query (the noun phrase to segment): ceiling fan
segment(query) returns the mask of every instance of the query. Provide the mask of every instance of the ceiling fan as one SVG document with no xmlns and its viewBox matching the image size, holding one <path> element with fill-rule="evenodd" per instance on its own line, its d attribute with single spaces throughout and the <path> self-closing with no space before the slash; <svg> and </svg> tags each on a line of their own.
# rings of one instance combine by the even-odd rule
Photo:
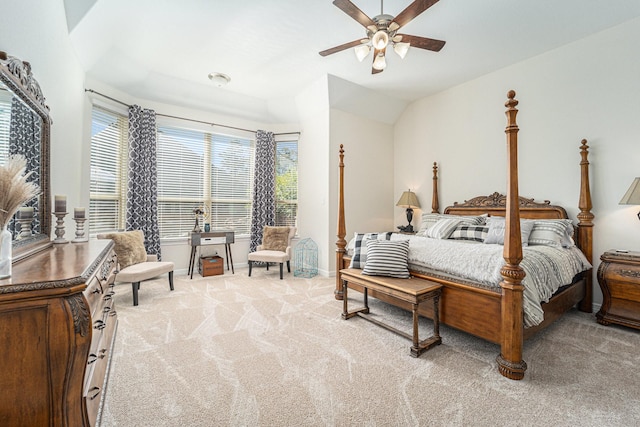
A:
<svg viewBox="0 0 640 427">
<path fill-rule="evenodd" d="M 381 0 L 381 14 L 370 18 L 349 0 L 334 0 L 333 4 L 366 28 L 366 38 L 356 40 L 319 52 L 322 57 L 353 47 L 359 62 L 365 59 L 372 48 L 374 51 L 372 69 L 372 75 L 382 72 L 386 66 L 385 54 L 388 46 L 392 44 L 394 51 L 403 59 L 411 46 L 437 52 L 445 45 L 445 41 L 398 33 L 399 29 L 440 0 L 415 0 L 398 15 L 394 17 L 383 12 L 383 0 Z"/>
</svg>

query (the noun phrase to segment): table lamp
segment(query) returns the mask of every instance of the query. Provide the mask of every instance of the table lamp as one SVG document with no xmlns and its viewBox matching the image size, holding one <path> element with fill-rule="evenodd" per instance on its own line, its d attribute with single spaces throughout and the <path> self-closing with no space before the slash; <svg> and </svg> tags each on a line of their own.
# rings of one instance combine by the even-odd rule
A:
<svg viewBox="0 0 640 427">
<path fill-rule="evenodd" d="M 398 226 L 399 229 L 404 232 L 414 232 L 413 227 L 411 224 L 413 216 L 413 208 L 421 208 L 418 200 L 416 194 L 409 190 L 406 190 L 401 196 L 396 205 L 397 206 L 406 208 L 406 213 L 408 224 L 407 226 Z"/>
<path fill-rule="evenodd" d="M 619 204 L 624 205 L 640 205 L 640 177 L 636 177 L 627 191 L 623 197 Z M 640 212 L 638 212 L 638 217 L 640 220 Z"/>
</svg>

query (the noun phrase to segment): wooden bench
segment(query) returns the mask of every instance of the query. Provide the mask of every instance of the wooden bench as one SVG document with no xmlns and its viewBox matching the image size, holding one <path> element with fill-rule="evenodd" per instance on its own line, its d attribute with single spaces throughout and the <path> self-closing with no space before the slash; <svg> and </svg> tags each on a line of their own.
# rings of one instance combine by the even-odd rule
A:
<svg viewBox="0 0 640 427">
<path fill-rule="evenodd" d="M 411 356 L 417 357 L 425 351 L 436 345 L 441 344 L 441 338 L 439 334 L 439 313 L 438 308 L 442 285 L 431 281 L 414 277 L 407 279 L 403 279 L 388 277 L 363 275 L 361 269 L 343 269 L 339 272 L 343 285 L 343 309 L 342 318 L 346 320 L 356 315 L 411 340 L 413 344 L 410 350 Z M 368 295 L 368 289 L 374 290 L 379 293 L 410 303 L 412 307 L 413 319 L 413 335 L 408 334 L 369 316 Z M 419 340 L 418 323 L 418 309 L 420 304 L 430 299 L 433 303 L 433 314 L 434 331 L 432 336 L 422 341 Z M 363 288 L 364 300 L 364 306 L 351 311 L 348 310 L 348 289 L 350 283 L 359 285 Z"/>
</svg>

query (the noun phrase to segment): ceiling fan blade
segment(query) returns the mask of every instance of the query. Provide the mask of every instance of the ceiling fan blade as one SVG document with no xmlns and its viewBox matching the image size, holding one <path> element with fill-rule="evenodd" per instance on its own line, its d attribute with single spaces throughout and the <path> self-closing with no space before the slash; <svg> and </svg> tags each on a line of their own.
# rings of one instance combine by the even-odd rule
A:
<svg viewBox="0 0 640 427">
<path fill-rule="evenodd" d="M 365 27 L 367 27 L 371 25 L 375 26 L 375 22 L 370 18 L 349 0 L 334 0 L 333 3 L 336 6 L 352 18 L 358 22 Z"/>
<path fill-rule="evenodd" d="M 416 0 L 406 8 L 398 15 L 397 15 L 393 21 L 400 27 L 404 26 L 410 21 L 440 0 Z"/>
<path fill-rule="evenodd" d="M 408 42 L 413 47 L 424 49 L 436 52 L 440 51 L 445 44 L 445 41 L 422 37 L 403 34 L 398 35 L 402 37 L 401 40 L 403 42 Z"/>
<path fill-rule="evenodd" d="M 358 39 L 329 49 L 319 52 L 320 56 L 327 56 L 331 54 L 336 53 L 349 48 L 358 46 L 362 44 L 362 40 Z"/>
</svg>

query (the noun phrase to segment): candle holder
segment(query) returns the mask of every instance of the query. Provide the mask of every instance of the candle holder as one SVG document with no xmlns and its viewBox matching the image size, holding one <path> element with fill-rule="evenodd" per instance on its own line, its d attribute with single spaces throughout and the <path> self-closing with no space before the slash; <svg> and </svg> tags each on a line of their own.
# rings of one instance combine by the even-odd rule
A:
<svg viewBox="0 0 640 427">
<path fill-rule="evenodd" d="M 67 214 L 67 212 L 53 212 L 57 219 L 56 221 L 55 232 L 56 237 L 53 241 L 54 244 L 58 244 L 69 243 L 64 237 L 65 231 L 64 218 Z"/>
<path fill-rule="evenodd" d="M 71 242 L 76 243 L 86 242 L 85 236 L 84 225 L 86 218 L 82 218 L 74 217 L 76 224 L 75 238 Z"/>
<path fill-rule="evenodd" d="M 32 217 L 28 217 L 26 218 L 17 218 L 17 220 L 16 220 L 20 225 L 20 232 L 16 238 L 16 240 L 19 240 L 27 238 L 32 236 L 32 232 L 31 227 L 33 219 Z"/>
</svg>

